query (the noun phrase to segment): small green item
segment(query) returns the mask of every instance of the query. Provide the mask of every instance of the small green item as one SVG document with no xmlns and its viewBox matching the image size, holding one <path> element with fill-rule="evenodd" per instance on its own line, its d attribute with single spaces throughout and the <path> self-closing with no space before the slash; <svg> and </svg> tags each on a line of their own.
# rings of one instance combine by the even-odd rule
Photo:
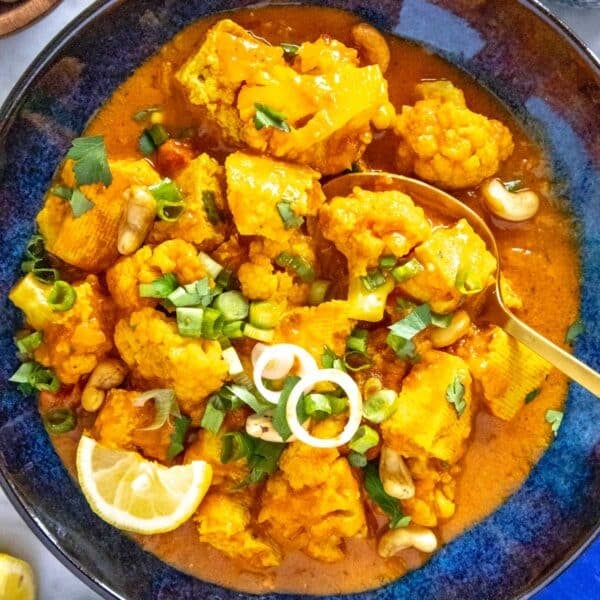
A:
<svg viewBox="0 0 600 600">
<path fill-rule="evenodd" d="M 30 334 L 19 338 L 15 338 L 15 342 L 17 347 L 19 351 L 22 356 L 30 356 L 41 344 L 43 340 L 43 331 L 36 331 Z"/>
<path fill-rule="evenodd" d="M 102 135 L 81 137 L 72 140 L 71 147 L 67 154 L 67 158 L 74 160 L 74 164 L 73 169 L 76 181 L 78 186 L 95 183 L 102 183 L 106 186 L 110 185 L 112 181 L 112 175 L 110 171 L 104 139 Z"/>
<path fill-rule="evenodd" d="M 256 111 L 254 119 L 255 129 L 260 130 L 265 127 L 274 128 L 284 132 L 288 133 L 292 130 L 287 122 L 287 117 L 283 114 L 272 108 L 260 103 L 255 103 L 255 109 Z"/>
<path fill-rule="evenodd" d="M 392 349 L 398 358 L 413 362 L 417 361 L 419 357 L 416 351 L 416 345 L 412 340 L 396 335 L 390 332 L 386 338 L 386 342 L 391 349 Z"/>
<path fill-rule="evenodd" d="M 354 435 L 348 445 L 351 450 L 360 454 L 364 454 L 379 443 L 379 433 L 367 425 L 361 425 Z"/>
<path fill-rule="evenodd" d="M 272 329 L 267 330 L 256 327 L 249 323 L 245 323 L 243 329 L 244 336 L 254 339 L 261 342 L 269 344 L 273 341 L 274 334 L 274 330 Z"/>
<path fill-rule="evenodd" d="M 44 367 L 33 361 L 29 361 L 21 364 L 17 370 L 9 379 L 10 382 L 17 383 L 22 392 L 28 394 L 33 392 L 33 390 L 43 391 L 56 392 L 60 389 L 60 381 L 52 369 Z"/>
<path fill-rule="evenodd" d="M 324 302 L 326 298 L 328 290 L 330 286 L 331 282 L 327 280 L 319 279 L 312 282 L 309 292 L 308 303 L 311 306 L 316 306 Z"/>
<path fill-rule="evenodd" d="M 291 392 L 300 379 L 298 376 L 289 376 L 285 379 L 278 403 L 275 408 L 273 415 L 273 427 L 285 442 L 292 434 L 292 432 L 287 421 L 286 412 L 288 399 Z"/>
<path fill-rule="evenodd" d="M 180 417 L 181 413 L 173 389 L 152 389 L 139 395 L 134 402 L 134 405 L 144 405 L 147 400 L 154 400 L 154 418 L 151 424 L 139 431 L 154 431 L 160 429 L 168 420 L 170 416 Z"/>
<path fill-rule="evenodd" d="M 291 58 L 296 56 L 300 47 L 298 44 L 290 43 L 279 43 L 280 47 L 283 49 L 285 57 L 287 58 Z"/>
<path fill-rule="evenodd" d="M 72 193 L 70 200 L 70 204 L 72 212 L 74 218 L 78 218 L 90 210 L 95 206 L 85 195 L 79 188 L 75 188 Z"/>
<path fill-rule="evenodd" d="M 249 320 L 250 324 L 261 329 L 273 329 L 282 317 L 281 309 L 276 305 L 267 301 L 251 302 L 249 308 Z"/>
<path fill-rule="evenodd" d="M 387 494 L 380 479 L 377 466 L 374 462 L 369 462 L 364 469 L 364 487 L 373 502 L 377 504 L 390 518 L 389 527 L 393 529 L 407 525 L 411 521 L 407 521 L 398 500 Z"/>
<path fill-rule="evenodd" d="M 73 191 L 73 189 L 67 186 L 61 185 L 55 185 L 50 188 L 50 194 L 57 196 L 65 200 L 70 201 Z"/>
<path fill-rule="evenodd" d="M 258 397 L 248 389 L 246 387 L 236 384 L 232 384 L 225 387 L 224 390 L 230 393 L 235 398 L 247 405 L 257 414 L 262 414 L 273 407 L 263 399 Z"/>
<path fill-rule="evenodd" d="M 379 267 L 384 270 L 390 270 L 394 268 L 397 263 L 397 258 L 393 255 L 382 255 L 379 260 Z"/>
<path fill-rule="evenodd" d="M 170 443 L 167 452 L 167 458 L 171 460 L 184 451 L 184 443 L 187 432 L 191 423 L 191 419 L 185 416 L 182 416 L 175 419 L 174 424 L 174 430 L 171 436 Z"/>
<path fill-rule="evenodd" d="M 210 307 L 204 309 L 201 326 L 202 337 L 206 339 L 213 340 L 218 339 L 222 332 L 224 321 L 223 316 L 219 310 Z"/>
<path fill-rule="evenodd" d="M 222 464 L 226 464 L 235 461 L 249 458 L 252 454 L 255 444 L 256 439 L 243 432 L 238 431 L 225 434 L 222 438 L 222 446 L 220 458 Z"/>
<path fill-rule="evenodd" d="M 398 395 L 395 390 L 389 389 L 381 389 L 369 396 L 363 405 L 363 415 L 365 419 L 377 424 L 381 423 L 392 416 L 398 407 Z"/>
<path fill-rule="evenodd" d="M 454 406 L 457 414 L 457 418 L 460 418 L 466 409 L 467 404 L 464 398 L 465 388 L 458 375 L 456 375 L 453 381 L 447 386 L 445 395 L 448 402 Z"/>
<path fill-rule="evenodd" d="M 321 363 L 323 368 L 333 368 L 343 371 L 347 370 L 345 368 L 343 359 L 337 356 L 334 352 L 329 346 L 325 345 L 324 348 L 323 353 L 321 356 Z"/>
<path fill-rule="evenodd" d="M 347 458 L 350 465 L 356 468 L 362 468 L 366 466 L 368 462 L 365 455 L 351 450 Z"/>
<path fill-rule="evenodd" d="M 221 221 L 221 220 L 218 208 L 216 204 L 216 196 L 214 191 L 210 190 L 202 190 L 202 198 L 203 204 L 207 217 L 208 221 L 213 225 L 218 225 Z"/>
<path fill-rule="evenodd" d="M 72 431 L 76 425 L 76 416 L 72 409 L 64 407 L 66 408 L 57 408 L 47 411 L 43 416 L 43 422 L 46 430 L 52 435 L 60 435 Z"/>
<path fill-rule="evenodd" d="M 556 437 L 562 422 L 564 414 L 562 411 L 555 410 L 549 409 L 545 414 L 545 419 L 551 426 L 552 431 L 555 437 Z"/>
<path fill-rule="evenodd" d="M 355 351 L 361 353 L 366 353 L 367 349 L 368 335 L 368 331 L 364 329 L 360 329 L 356 328 L 351 333 L 346 342 L 346 347 L 348 350 Z"/>
<path fill-rule="evenodd" d="M 181 307 L 176 309 L 177 324 L 179 335 L 186 337 L 202 337 L 202 326 L 204 311 L 202 308 Z"/>
<path fill-rule="evenodd" d="M 245 322 L 241 321 L 232 321 L 230 322 L 225 322 L 223 326 L 222 332 L 224 336 L 230 339 L 236 339 L 244 337 L 243 327 Z"/>
<path fill-rule="evenodd" d="M 76 301 L 77 295 L 75 289 L 66 281 L 59 280 L 54 283 L 47 298 L 48 303 L 53 311 L 58 312 L 64 312 L 72 308 Z"/>
<path fill-rule="evenodd" d="M 415 257 L 403 264 L 396 267 L 392 270 L 392 275 L 398 283 L 402 283 L 410 279 L 418 274 L 424 270 L 423 266 Z"/>
<path fill-rule="evenodd" d="M 585 326 L 582 320 L 578 319 L 570 325 L 567 331 L 565 338 L 565 342 L 570 345 L 574 343 L 579 336 L 585 332 Z"/>
<path fill-rule="evenodd" d="M 455 281 L 455 287 L 462 295 L 472 295 L 481 292 L 483 289 L 483 283 L 480 278 L 476 276 L 473 272 L 463 268 L 458 270 Z"/>
<path fill-rule="evenodd" d="M 524 400 L 524 403 L 527 404 L 531 403 L 540 393 L 542 391 L 538 388 L 536 388 L 527 393 Z"/>
<path fill-rule="evenodd" d="M 386 278 L 383 272 L 378 268 L 368 270 L 366 276 L 361 276 L 360 279 L 364 288 L 368 291 L 372 291 L 382 286 L 386 283 Z"/>
<path fill-rule="evenodd" d="M 200 423 L 201 427 L 215 434 L 217 434 L 223 423 L 225 416 L 225 411 L 216 407 L 210 398 L 206 406 L 204 414 Z"/>
<path fill-rule="evenodd" d="M 221 312 L 225 321 L 225 322 L 240 321 L 246 318 L 249 312 L 249 304 L 245 297 L 238 291 L 232 290 L 223 293 L 216 297 L 213 303 L 213 307 Z"/>
<path fill-rule="evenodd" d="M 178 288 L 178 281 L 176 275 L 173 273 L 167 273 L 162 276 L 149 283 L 142 283 L 138 285 L 138 290 L 140 297 L 147 298 L 165 299 Z"/>
<path fill-rule="evenodd" d="M 405 339 L 410 340 L 418 333 L 431 324 L 431 310 L 428 304 L 426 303 L 415 308 L 405 317 L 401 319 L 389 327 L 391 333 Z"/>
<path fill-rule="evenodd" d="M 286 230 L 299 228 L 303 225 L 305 221 L 304 217 L 297 215 L 291 207 L 291 202 L 286 200 L 276 203 L 276 207 Z"/>
<path fill-rule="evenodd" d="M 283 251 L 275 259 L 276 264 L 281 267 L 292 270 L 303 282 L 312 282 L 315 278 L 315 273 L 313 268 L 308 261 L 300 256 Z"/>
<path fill-rule="evenodd" d="M 516 180 L 505 181 L 507 182 L 502 182 L 502 184 L 507 191 L 511 193 L 513 193 L 523 189 L 524 185 L 523 181 L 519 179 L 514 179 Z"/>
</svg>

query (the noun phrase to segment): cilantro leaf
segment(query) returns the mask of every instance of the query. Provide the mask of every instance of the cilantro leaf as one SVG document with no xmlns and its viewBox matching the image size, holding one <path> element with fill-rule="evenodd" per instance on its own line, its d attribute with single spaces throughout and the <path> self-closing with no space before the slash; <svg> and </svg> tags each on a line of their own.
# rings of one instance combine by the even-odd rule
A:
<svg viewBox="0 0 600 600">
<path fill-rule="evenodd" d="M 80 217 L 94 207 L 94 205 L 83 193 L 79 188 L 75 188 L 72 192 L 70 203 L 73 216 L 76 218 Z"/>
<path fill-rule="evenodd" d="M 429 304 L 425 303 L 414 308 L 409 315 L 398 321 L 389 327 L 390 331 L 395 335 L 405 339 L 410 340 L 418 333 L 431 324 L 432 320 L 431 310 Z"/>
<path fill-rule="evenodd" d="M 292 390 L 300 379 L 298 376 L 288 376 L 285 380 L 277 406 L 275 408 L 273 416 L 273 427 L 285 442 L 292 434 L 292 432 L 289 426 L 286 415 L 287 401 Z"/>
<path fill-rule="evenodd" d="M 416 351 L 416 346 L 413 341 L 393 334 L 394 333 L 389 333 L 386 339 L 386 343 L 394 352 L 398 358 L 415 362 L 420 358 Z"/>
<path fill-rule="evenodd" d="M 582 320 L 578 319 L 570 325 L 567 331 L 565 338 L 565 342 L 571 345 L 575 342 L 578 337 L 585 331 L 585 326 Z"/>
<path fill-rule="evenodd" d="M 250 469 L 249 475 L 240 483 L 238 487 L 243 487 L 261 482 L 266 476 L 274 473 L 278 466 L 278 462 L 282 452 L 286 445 L 282 443 L 270 442 L 262 440 L 257 440 L 251 450 L 252 454 L 247 458 Z"/>
<path fill-rule="evenodd" d="M 73 192 L 72 188 L 62 185 L 55 185 L 50 188 L 50 193 L 59 197 L 66 200 L 70 200 Z"/>
<path fill-rule="evenodd" d="M 281 131 L 289 133 L 292 130 L 287 122 L 287 117 L 276 110 L 263 104 L 255 103 L 255 107 L 256 111 L 254 119 L 254 124 L 256 129 L 259 130 L 265 127 L 269 127 L 277 129 Z"/>
<path fill-rule="evenodd" d="M 113 181 L 108 162 L 106 148 L 103 135 L 94 136 L 82 137 L 74 139 L 71 147 L 67 154 L 67 158 L 73 159 L 75 163 L 73 168 L 78 186 L 95 183 L 103 183 L 106 187 Z"/>
<path fill-rule="evenodd" d="M 446 398 L 448 402 L 454 406 L 457 414 L 457 418 L 460 418 L 464 412 L 467 406 L 466 401 L 464 398 L 465 388 L 457 374 L 452 382 L 447 386 L 446 393 Z"/>
<path fill-rule="evenodd" d="M 545 415 L 545 419 L 551 426 L 552 431 L 555 438 L 561 425 L 564 413 L 562 411 L 554 410 L 547 410 Z"/>
<path fill-rule="evenodd" d="M 364 486 L 371 499 L 390 517 L 389 525 L 390 529 L 407 526 L 410 521 L 410 517 L 405 516 L 398 500 L 389 495 L 385 490 L 379 476 L 377 467 L 374 462 L 369 462 L 364 469 Z"/>
</svg>

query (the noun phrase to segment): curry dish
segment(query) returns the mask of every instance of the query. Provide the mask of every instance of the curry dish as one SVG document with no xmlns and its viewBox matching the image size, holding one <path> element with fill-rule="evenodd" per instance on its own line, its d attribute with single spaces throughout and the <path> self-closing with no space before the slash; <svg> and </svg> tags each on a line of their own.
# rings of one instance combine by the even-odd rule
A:
<svg viewBox="0 0 600 600">
<path fill-rule="evenodd" d="M 572 223 L 551 191 L 552 176 L 542 150 L 489 92 L 423 48 L 379 32 L 352 14 L 327 9 L 290 6 L 243 10 L 197 22 L 176 36 L 126 80 L 72 145 L 47 194 L 10 300 L 24 312 L 24 327 L 15 337 L 22 363 L 12 379 L 27 394 L 39 390 L 39 408 L 57 450 L 80 484 L 93 510 L 166 561 L 205 580 L 248 592 L 344 593 L 377 587 L 422 564 L 433 552 L 492 511 L 518 488 L 557 432 L 567 380 L 501 330 L 479 319 L 487 288 L 495 283 L 496 260 L 468 222 L 425 210 L 406 193 L 355 188 L 347 197 L 326 197 L 322 187 L 331 177 L 349 172 L 381 170 L 410 175 L 449 191 L 485 216 L 497 237 L 502 263 L 501 288 L 505 303 L 534 328 L 560 344 L 576 335 L 578 263 Z"/>
</svg>

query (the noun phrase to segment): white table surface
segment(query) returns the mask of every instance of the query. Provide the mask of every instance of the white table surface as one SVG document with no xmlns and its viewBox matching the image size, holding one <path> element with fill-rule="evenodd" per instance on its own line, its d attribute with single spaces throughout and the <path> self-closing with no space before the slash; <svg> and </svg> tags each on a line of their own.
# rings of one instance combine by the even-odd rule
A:
<svg viewBox="0 0 600 600">
<path fill-rule="evenodd" d="M 0 490 L 0 552 L 6 552 L 22 558 L 32 564 L 37 575 L 39 587 L 39 600 L 55 600 L 60 597 L 69 600 L 94 600 L 99 598 L 55 559 L 27 527 Z M 72 18 L 90 4 L 93 0 L 64 0 L 49 14 L 44 18 L 25 30 L 0 39 L 0 105 L 26 67 L 53 36 Z M 549 0 L 545 4 L 555 11 L 600 57 L 600 9 L 574 9 Z"/>
</svg>

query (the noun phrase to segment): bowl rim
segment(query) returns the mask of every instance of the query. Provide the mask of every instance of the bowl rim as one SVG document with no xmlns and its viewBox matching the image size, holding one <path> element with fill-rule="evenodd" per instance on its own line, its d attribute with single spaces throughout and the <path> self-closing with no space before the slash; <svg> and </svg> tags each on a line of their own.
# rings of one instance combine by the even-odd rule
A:
<svg viewBox="0 0 600 600">
<path fill-rule="evenodd" d="M 27 92 L 63 48 L 72 38 L 95 20 L 98 16 L 107 12 L 122 4 L 126 0 L 96 0 L 65 25 L 44 47 L 36 56 L 17 81 L 0 107 L 0 135 L 10 127 Z M 0 461 L 0 486 L 17 512 L 32 532 L 61 564 L 99 595 L 108 600 L 126 600 L 107 585 L 92 575 L 76 559 L 63 550 L 58 539 L 47 529 L 42 521 L 26 503 L 12 483 L 4 466 Z M 566 23 L 539 0 L 515 0 L 564 38 L 565 40 L 600 78 L 600 56 L 596 55 L 574 32 Z M 518 594 L 513 600 L 526 600 L 531 598 L 550 584 L 572 565 L 600 535 L 600 520 L 593 528 L 572 545 L 562 559 L 551 565 L 531 582 L 528 587 Z M 249 598 L 259 596 L 248 594 Z M 285 0 L 280 4 L 290 3 Z"/>
</svg>

